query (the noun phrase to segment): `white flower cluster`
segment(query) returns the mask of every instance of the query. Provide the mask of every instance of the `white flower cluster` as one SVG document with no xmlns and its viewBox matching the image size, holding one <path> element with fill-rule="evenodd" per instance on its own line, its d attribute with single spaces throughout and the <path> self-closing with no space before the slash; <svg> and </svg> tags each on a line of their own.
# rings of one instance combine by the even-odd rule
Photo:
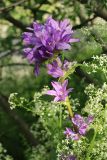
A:
<svg viewBox="0 0 107 160">
<path fill-rule="evenodd" d="M 88 74 L 97 73 L 101 72 L 100 77 L 102 73 L 103 77 L 104 75 L 106 79 L 107 77 L 107 55 L 103 54 L 100 56 L 97 55 L 92 57 L 92 61 L 88 62 L 89 63 L 84 62 L 83 65 L 86 70 L 88 73 Z"/>
</svg>

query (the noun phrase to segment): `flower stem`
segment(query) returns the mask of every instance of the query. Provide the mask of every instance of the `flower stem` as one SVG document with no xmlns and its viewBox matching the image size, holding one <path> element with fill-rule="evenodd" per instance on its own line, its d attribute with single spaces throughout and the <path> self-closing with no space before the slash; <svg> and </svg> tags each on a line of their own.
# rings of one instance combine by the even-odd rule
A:
<svg viewBox="0 0 107 160">
<path fill-rule="evenodd" d="M 68 109 L 69 114 L 71 118 L 73 117 L 73 113 L 71 104 L 70 103 L 69 97 L 67 97 L 64 103 L 67 107 Z M 58 81 L 62 83 L 63 81 L 64 83 L 65 78 L 66 77 L 60 77 Z"/>
<path fill-rule="evenodd" d="M 65 103 L 66 107 L 67 106 L 69 114 L 71 118 L 73 117 L 73 113 L 72 108 L 70 102 L 69 97 L 67 97 Z"/>
<path fill-rule="evenodd" d="M 60 120 L 59 125 L 61 129 L 62 127 L 62 108 L 60 104 Z"/>
</svg>

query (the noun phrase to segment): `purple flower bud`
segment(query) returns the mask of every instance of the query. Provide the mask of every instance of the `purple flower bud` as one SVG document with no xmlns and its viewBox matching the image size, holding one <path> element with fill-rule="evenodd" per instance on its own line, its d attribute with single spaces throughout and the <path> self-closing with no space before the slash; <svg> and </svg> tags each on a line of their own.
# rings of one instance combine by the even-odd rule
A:
<svg viewBox="0 0 107 160">
<path fill-rule="evenodd" d="M 50 75 L 55 78 L 61 77 L 64 76 L 64 72 L 68 70 L 69 68 L 69 64 L 71 63 L 66 60 L 65 60 L 63 65 L 59 57 L 57 59 L 50 64 L 47 65 L 48 73 Z"/>
<path fill-rule="evenodd" d="M 63 68 L 66 72 L 68 70 L 70 66 L 70 62 L 69 62 L 66 60 L 64 60 Z"/>
<path fill-rule="evenodd" d="M 72 155 L 68 156 L 66 160 L 76 160 L 76 157 Z"/>
<path fill-rule="evenodd" d="M 94 118 L 94 117 L 90 115 L 87 117 L 87 121 L 86 119 L 87 124 L 89 124 L 93 122 Z"/>
<path fill-rule="evenodd" d="M 64 74 L 62 69 L 61 69 L 62 64 L 59 58 L 57 58 L 57 60 L 52 62 L 52 64 L 48 64 L 47 66 L 48 72 L 48 74 L 54 77 L 55 78 L 62 77 L 63 75 Z M 60 64 L 61 66 L 59 66 Z"/>
<path fill-rule="evenodd" d="M 65 134 L 67 138 L 71 138 L 73 140 L 79 140 L 79 138 L 80 138 L 78 134 L 74 132 L 69 128 L 65 128 L 67 129 L 64 131 L 64 135 Z"/>
<path fill-rule="evenodd" d="M 70 128 L 66 128 L 66 131 L 65 129 L 64 134 L 68 137 L 66 138 L 70 138 L 72 133 L 72 130 Z"/>
</svg>

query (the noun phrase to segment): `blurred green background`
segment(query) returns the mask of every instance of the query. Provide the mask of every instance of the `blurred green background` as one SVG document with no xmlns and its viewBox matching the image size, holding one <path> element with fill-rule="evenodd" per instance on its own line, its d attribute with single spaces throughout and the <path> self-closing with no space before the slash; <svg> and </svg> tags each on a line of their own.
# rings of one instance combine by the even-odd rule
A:
<svg viewBox="0 0 107 160">
<path fill-rule="evenodd" d="M 59 20 L 69 18 L 71 22 L 74 32 L 75 37 L 80 38 L 80 42 L 72 45 L 72 50 L 63 55 L 71 61 L 77 61 L 82 64 L 85 61 L 91 65 L 92 60 L 93 61 L 92 57 L 96 55 L 100 56 L 107 53 L 107 0 L 42 0 L 0 0 L 0 160 L 10 160 L 12 156 L 14 160 L 24 160 L 28 159 L 26 154 L 30 153 L 30 146 L 32 149 L 32 145 L 36 149 L 38 143 L 30 129 L 34 123 L 38 123 L 38 117 L 34 116 L 29 112 L 25 111 L 24 109 L 20 109 L 10 110 L 8 102 L 8 98 L 11 93 L 18 93 L 22 96 L 27 98 L 31 101 L 35 92 L 40 92 L 43 87 L 50 84 L 52 78 L 46 75 L 46 71 L 42 65 L 40 77 L 35 78 L 32 65 L 29 65 L 26 59 L 24 59 L 22 51 L 23 48 L 22 39 L 21 37 L 23 32 L 26 31 L 26 27 L 31 25 L 34 20 L 43 23 L 50 15 L 54 18 Z M 102 73 L 102 69 L 95 73 L 89 75 L 86 67 L 78 67 L 70 79 L 70 83 L 73 88 L 75 88 L 75 91 L 72 96 L 75 97 L 80 97 L 81 101 L 81 105 L 83 105 L 86 97 L 83 92 L 85 85 L 86 87 L 89 83 L 93 83 L 98 86 L 99 86 L 105 82 L 107 82 L 107 76 Z"/>
</svg>

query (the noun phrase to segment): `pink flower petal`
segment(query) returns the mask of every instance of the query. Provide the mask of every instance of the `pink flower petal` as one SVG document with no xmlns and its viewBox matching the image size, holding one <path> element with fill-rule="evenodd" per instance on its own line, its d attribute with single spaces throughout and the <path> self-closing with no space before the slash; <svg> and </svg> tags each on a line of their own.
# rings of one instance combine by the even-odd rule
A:
<svg viewBox="0 0 107 160">
<path fill-rule="evenodd" d="M 56 91 L 52 90 L 48 90 L 46 94 L 51 95 L 57 96 L 56 95 Z"/>
</svg>

